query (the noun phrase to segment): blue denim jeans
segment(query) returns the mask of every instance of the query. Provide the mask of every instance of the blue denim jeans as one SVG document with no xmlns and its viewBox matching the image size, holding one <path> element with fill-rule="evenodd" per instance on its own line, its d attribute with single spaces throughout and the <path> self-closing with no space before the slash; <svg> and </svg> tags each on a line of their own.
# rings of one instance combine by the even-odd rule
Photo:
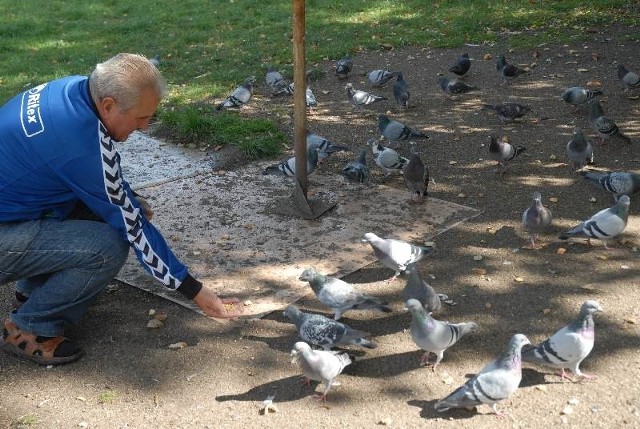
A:
<svg viewBox="0 0 640 429">
<path fill-rule="evenodd" d="M 51 337 L 63 334 L 65 325 L 77 322 L 87 311 L 98 295 L 118 273 L 127 258 L 129 245 L 114 228 L 100 221 L 44 219 L 17 223 L 0 223 L 0 285 L 17 280 L 17 290 L 29 298 L 19 309 L 10 316 L 13 323 L 26 332 L 38 335 Z"/>
</svg>

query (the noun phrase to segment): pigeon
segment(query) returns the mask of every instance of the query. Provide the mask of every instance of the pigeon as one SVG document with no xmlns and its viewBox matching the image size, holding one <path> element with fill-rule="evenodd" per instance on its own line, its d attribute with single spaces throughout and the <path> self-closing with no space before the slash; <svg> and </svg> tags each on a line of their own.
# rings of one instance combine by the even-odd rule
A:
<svg viewBox="0 0 640 429">
<path fill-rule="evenodd" d="M 358 182 L 362 183 L 369 180 L 369 168 L 367 164 L 366 158 L 367 148 L 360 148 L 358 159 L 348 162 L 346 166 L 342 170 L 342 175 L 349 180 Z"/>
<path fill-rule="evenodd" d="M 608 249 L 607 241 L 620 235 L 626 228 L 630 203 L 630 198 L 626 195 L 622 195 L 614 206 L 600 211 L 571 229 L 563 233 L 558 237 L 562 240 L 566 240 L 572 237 L 579 236 L 586 236 L 589 243 L 591 238 L 599 239 L 603 242 L 605 249 Z"/>
<path fill-rule="evenodd" d="M 353 106 L 358 107 L 368 106 L 374 103 L 382 101 L 387 100 L 387 98 L 382 96 L 378 96 L 365 91 L 359 90 L 355 90 L 352 83 L 347 83 L 345 87 L 347 94 L 349 100 Z"/>
<path fill-rule="evenodd" d="M 306 140 L 307 150 L 317 150 L 319 162 L 321 164 L 330 156 L 335 152 L 344 151 L 349 151 L 350 149 L 348 146 L 335 144 L 326 138 L 313 133 L 307 130 L 306 136 Z"/>
<path fill-rule="evenodd" d="M 227 108 L 239 108 L 243 106 L 249 102 L 252 98 L 253 84 L 255 81 L 255 77 L 251 76 L 245 80 L 243 84 L 235 89 L 232 94 L 227 97 L 226 100 L 216 106 L 216 109 L 219 110 Z"/>
<path fill-rule="evenodd" d="M 402 170 L 405 182 L 412 196 L 412 201 L 422 201 L 427 195 L 427 191 L 429 180 L 429 171 L 422 161 L 415 149 L 415 145 L 412 143 L 410 157 L 408 163 L 405 164 Z"/>
<path fill-rule="evenodd" d="M 572 163 L 573 170 L 581 169 L 587 164 L 592 164 L 594 161 L 593 145 L 585 137 L 580 127 L 574 128 L 573 136 L 566 146 L 566 151 L 567 157 Z"/>
<path fill-rule="evenodd" d="M 617 70 L 617 74 L 619 79 L 625 88 L 624 92 L 626 92 L 630 89 L 640 88 L 640 78 L 637 74 L 633 72 L 628 70 L 624 65 L 618 63 Z"/>
<path fill-rule="evenodd" d="M 533 249 L 537 248 L 536 241 L 538 240 L 539 234 L 545 232 L 551 224 L 552 218 L 552 212 L 542 204 L 541 196 L 540 192 L 537 191 L 533 193 L 533 200 L 532 205 L 523 211 L 522 222 L 524 229 L 529 232 L 531 247 Z"/>
<path fill-rule="evenodd" d="M 355 345 L 371 349 L 378 347 L 374 342 L 365 338 L 369 336 L 369 333 L 354 329 L 342 323 L 318 314 L 305 313 L 301 311 L 294 305 L 288 305 L 284 311 L 284 315 L 292 321 L 295 325 L 301 338 L 308 343 L 321 347 L 325 350 L 330 350 L 332 347 L 344 345 Z"/>
<path fill-rule="evenodd" d="M 570 87 L 564 91 L 561 97 L 565 102 L 574 106 L 577 108 L 578 106 L 587 104 L 590 100 L 595 98 L 597 95 L 601 95 L 603 91 L 597 90 L 586 89 L 581 87 Z"/>
<path fill-rule="evenodd" d="M 620 131 L 618 127 L 612 119 L 606 116 L 601 105 L 597 99 L 593 99 L 588 102 L 590 108 L 589 121 L 591 127 L 600 137 L 603 144 L 607 140 L 613 138 L 620 138 L 630 145 L 631 139 Z"/>
<path fill-rule="evenodd" d="M 518 388 L 522 378 L 521 361 L 521 351 L 523 346 L 530 343 L 526 336 L 522 334 L 516 334 L 509 341 L 506 352 L 487 365 L 479 372 L 445 398 L 435 404 L 436 411 L 442 412 L 455 408 L 470 408 L 484 404 L 490 405 L 494 413 L 500 418 L 505 415 L 497 409 L 497 403 L 511 396 Z"/>
<path fill-rule="evenodd" d="M 398 106 L 402 108 L 408 108 L 408 101 L 410 97 L 410 94 L 408 90 L 408 85 L 404 79 L 402 73 L 398 71 L 397 75 L 397 79 L 393 86 L 393 91 L 394 97 Z"/>
<path fill-rule="evenodd" d="M 466 75 L 470 68 L 471 64 L 468 53 L 464 53 L 459 56 L 454 64 L 449 68 L 449 72 L 451 72 L 457 75 L 462 77 L 462 76 Z"/>
<path fill-rule="evenodd" d="M 385 70 L 377 69 L 367 73 L 367 77 L 369 82 L 371 86 L 378 87 L 382 86 L 394 77 L 396 76 L 397 72 L 392 72 Z"/>
<path fill-rule="evenodd" d="M 436 359 L 432 367 L 434 371 L 441 361 L 445 350 L 457 343 L 459 339 L 478 328 L 478 324 L 474 322 L 469 322 L 454 324 L 434 319 L 417 299 L 410 299 L 406 301 L 406 308 L 410 311 L 412 318 L 410 329 L 411 336 L 414 342 L 417 346 L 425 351 L 421 359 L 421 364 L 428 364 L 429 353 L 436 353 Z"/>
<path fill-rule="evenodd" d="M 500 168 L 500 165 L 503 169 L 501 173 L 503 176 L 507 170 L 507 164 L 516 158 L 521 153 L 525 151 L 526 147 L 519 145 L 513 146 L 505 140 L 498 140 L 492 136 L 488 136 L 487 140 L 489 141 L 489 157 L 493 160 L 497 161 Z"/>
<path fill-rule="evenodd" d="M 387 313 L 393 312 L 386 303 L 375 297 L 361 293 L 348 283 L 338 278 L 322 274 L 312 267 L 305 269 L 298 280 L 310 282 L 309 283 L 319 301 L 330 308 L 334 311 L 334 320 L 339 320 L 343 313 L 349 310 L 356 310 L 375 309 Z"/>
<path fill-rule="evenodd" d="M 393 280 L 408 268 L 410 264 L 420 261 L 436 249 L 433 245 L 418 246 L 401 240 L 389 238 L 384 239 L 371 232 L 365 233 L 362 241 L 370 244 L 373 250 L 375 255 L 383 265 L 395 271 L 394 276 L 389 280 Z"/>
<path fill-rule="evenodd" d="M 305 93 L 305 98 L 306 106 L 311 109 L 315 107 L 317 107 L 317 100 L 313 92 L 309 83 L 307 83 Z M 290 85 L 289 83 L 289 90 L 291 94 L 292 92 L 293 94 L 295 86 L 293 81 Z"/>
<path fill-rule="evenodd" d="M 595 335 L 593 315 L 594 313 L 603 311 L 599 303 L 593 300 L 588 300 L 583 303 L 577 318 L 540 344 L 522 353 L 523 362 L 535 363 L 560 369 L 559 376 L 563 379 L 570 379 L 565 372 L 565 369 L 569 369 L 578 376 L 587 379 L 594 379 L 594 376 L 582 373 L 579 367 L 580 363 L 587 357 L 593 348 Z"/>
<path fill-rule="evenodd" d="M 396 142 L 407 141 L 412 138 L 430 138 L 425 134 L 415 130 L 404 124 L 398 121 L 390 119 L 386 114 L 379 114 L 378 119 L 378 128 L 382 136 L 392 142 Z"/>
<path fill-rule="evenodd" d="M 418 300 L 428 313 L 437 312 L 442 308 L 442 299 L 447 299 L 448 297 L 442 294 L 437 294 L 432 286 L 422 279 L 415 263 L 408 265 L 405 271 L 407 275 L 407 282 L 403 291 L 403 298 L 405 302 L 411 299 Z"/>
<path fill-rule="evenodd" d="M 356 359 L 344 352 L 338 352 L 318 350 L 313 350 L 306 342 L 296 342 L 291 351 L 292 363 L 297 363 L 300 367 L 306 379 L 306 384 L 310 384 L 311 380 L 320 381 L 324 386 L 322 394 L 313 396 L 318 399 L 326 402 L 327 394 L 334 383 L 335 378 L 342 373 L 345 367 L 352 363 Z"/>
<path fill-rule="evenodd" d="M 440 86 L 443 91 L 447 94 L 453 96 L 467 93 L 476 90 L 477 88 L 473 86 L 469 85 L 462 81 L 457 79 L 451 79 L 451 80 L 444 76 L 440 76 L 439 79 Z"/>
<path fill-rule="evenodd" d="M 388 147 L 382 146 L 378 140 L 372 138 L 368 141 L 372 151 L 375 164 L 379 166 L 384 172 L 386 177 L 394 171 L 402 171 L 409 161 L 407 158 L 401 156 L 394 150 Z"/>
<path fill-rule="evenodd" d="M 284 93 L 288 94 L 292 94 L 293 90 L 289 83 L 287 83 L 282 74 L 278 71 L 272 66 L 269 66 L 268 70 L 266 74 L 265 79 L 267 85 L 270 91 L 271 96 L 276 96 Z"/>
<path fill-rule="evenodd" d="M 295 156 L 276 164 L 266 167 L 263 171 L 263 175 L 274 175 L 292 177 L 296 176 L 296 159 Z M 318 150 L 307 148 L 307 174 L 311 174 L 315 169 L 318 164 Z"/>
<path fill-rule="evenodd" d="M 335 74 L 341 79 L 348 78 L 348 75 L 351 71 L 353 67 L 353 62 L 350 56 L 348 55 L 337 61 L 336 65 Z"/>
<path fill-rule="evenodd" d="M 523 117 L 526 113 L 531 111 L 530 106 L 519 104 L 521 103 L 509 102 L 493 104 L 484 104 L 482 108 L 487 109 L 494 110 L 497 114 L 499 118 L 502 123 L 509 122 L 513 122 L 515 119 Z"/>
<path fill-rule="evenodd" d="M 496 69 L 498 74 L 503 80 L 502 84 L 514 79 L 519 76 L 523 74 L 527 73 L 527 71 L 514 65 L 507 62 L 504 55 L 500 54 L 497 59 L 496 65 Z"/>
<path fill-rule="evenodd" d="M 578 173 L 591 183 L 613 194 L 615 202 L 622 195 L 630 196 L 640 191 L 640 175 L 629 172 L 607 172 L 583 171 Z"/>
<path fill-rule="evenodd" d="M 159 68 L 161 63 L 161 59 L 160 54 L 156 54 L 156 55 L 148 59 L 156 68 Z"/>
</svg>

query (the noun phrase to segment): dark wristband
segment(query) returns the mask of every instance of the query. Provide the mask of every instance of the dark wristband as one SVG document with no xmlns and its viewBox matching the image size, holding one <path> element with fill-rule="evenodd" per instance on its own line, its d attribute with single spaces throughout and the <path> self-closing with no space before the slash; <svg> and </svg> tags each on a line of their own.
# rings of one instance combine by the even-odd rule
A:
<svg viewBox="0 0 640 429">
<path fill-rule="evenodd" d="M 186 297 L 191 300 L 199 293 L 203 286 L 201 282 L 200 282 L 194 278 L 188 273 L 187 276 L 176 290 L 183 294 Z"/>
</svg>

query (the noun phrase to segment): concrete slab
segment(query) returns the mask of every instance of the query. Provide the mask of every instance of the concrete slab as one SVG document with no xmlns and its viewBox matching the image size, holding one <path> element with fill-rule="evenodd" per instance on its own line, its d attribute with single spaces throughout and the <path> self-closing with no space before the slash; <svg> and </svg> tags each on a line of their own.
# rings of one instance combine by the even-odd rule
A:
<svg viewBox="0 0 640 429">
<path fill-rule="evenodd" d="M 138 136 L 135 142 L 127 142 L 121 153 L 124 165 L 136 165 L 135 169 L 124 172 L 131 184 L 149 199 L 155 211 L 154 224 L 161 230 L 179 258 L 187 264 L 194 276 L 221 295 L 233 295 L 252 302 L 246 309 L 247 315 L 257 317 L 284 307 L 311 292 L 307 284 L 297 280 L 304 268 L 312 266 L 325 273 L 341 277 L 362 268 L 376 260 L 369 246 L 360 241 L 365 232 L 374 232 L 380 236 L 398 238 L 417 243 L 432 241 L 436 235 L 480 213 L 478 210 L 430 197 L 422 204 L 409 204 L 407 194 L 385 186 L 348 183 L 339 175 L 316 172 L 309 177 L 309 200 L 336 201 L 336 207 L 314 220 L 306 220 L 282 210 L 283 206 L 293 203 L 290 196 L 295 184 L 294 179 L 261 175 L 262 168 L 273 162 L 257 162 L 233 171 L 211 171 L 211 159 L 195 153 L 177 151 L 145 137 Z M 144 272 L 134 257 L 130 257 L 117 279 L 198 311 L 194 305 L 177 294 L 167 290 Z"/>
</svg>

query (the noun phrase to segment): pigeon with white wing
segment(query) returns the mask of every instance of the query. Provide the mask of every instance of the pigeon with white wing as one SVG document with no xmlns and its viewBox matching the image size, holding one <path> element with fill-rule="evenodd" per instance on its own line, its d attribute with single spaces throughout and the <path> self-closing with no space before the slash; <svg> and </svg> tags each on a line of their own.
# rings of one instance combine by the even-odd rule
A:
<svg viewBox="0 0 640 429">
<path fill-rule="evenodd" d="M 455 408 L 465 408 L 470 409 L 483 404 L 490 405 L 494 413 L 499 417 L 504 417 L 504 413 L 497 409 L 497 403 L 510 397 L 518 388 L 522 379 L 521 352 L 523 346 L 530 343 L 526 336 L 521 334 L 516 334 L 509 341 L 506 352 L 493 361 L 465 383 L 445 398 L 435 404 L 436 411 L 443 412 Z"/>
<path fill-rule="evenodd" d="M 595 326 L 593 318 L 594 313 L 603 311 L 599 303 L 593 300 L 587 300 L 582 305 L 578 317 L 569 324 L 565 326 L 543 342 L 536 346 L 522 353 L 522 362 L 529 362 L 560 369 L 559 377 L 570 380 L 564 369 L 568 369 L 578 376 L 587 379 L 594 379 L 594 376 L 582 373 L 579 367 L 581 363 L 590 353 L 594 346 L 595 334 Z"/>
<path fill-rule="evenodd" d="M 263 171 L 263 175 L 272 175 L 292 177 L 296 176 L 296 159 L 295 156 L 276 164 L 266 167 Z M 317 149 L 309 148 L 307 150 L 307 174 L 312 174 L 316 167 L 317 167 L 319 158 Z"/>
<path fill-rule="evenodd" d="M 562 93 L 561 97 L 565 102 L 574 106 L 577 108 L 582 105 L 586 105 L 589 101 L 597 96 L 602 94 L 602 90 L 594 90 L 588 89 L 581 87 L 569 87 Z"/>
<path fill-rule="evenodd" d="M 617 237 L 623 232 L 627 225 L 630 202 L 630 198 L 626 195 L 622 195 L 614 206 L 600 211 L 571 229 L 563 233 L 558 237 L 562 240 L 566 240 L 572 237 L 586 237 L 589 244 L 591 239 L 598 239 L 603 242 L 605 249 L 608 249 L 607 242 Z"/>
<path fill-rule="evenodd" d="M 355 359 L 346 352 L 339 352 L 319 350 L 313 350 L 306 342 L 296 342 L 291 351 L 292 363 L 297 363 L 301 369 L 306 379 L 305 384 L 310 385 L 311 380 L 318 381 L 323 384 L 323 389 L 322 394 L 314 396 L 319 400 L 326 401 L 327 394 L 333 385 L 337 385 L 334 380 L 341 374 L 345 367 L 352 363 Z"/>
<path fill-rule="evenodd" d="M 349 151 L 350 149 L 348 146 L 336 144 L 324 137 L 307 130 L 306 135 L 306 142 L 307 150 L 317 150 L 319 163 L 321 164 L 334 153 L 341 151 Z"/>
<path fill-rule="evenodd" d="M 352 328 L 347 325 L 319 314 L 305 313 L 301 311 L 295 305 L 290 305 L 285 308 L 283 315 L 292 321 L 295 325 L 301 338 L 308 343 L 321 347 L 325 350 L 329 350 L 333 347 L 348 345 L 354 345 L 371 349 L 376 348 L 377 344 L 365 337 L 371 336 L 368 333 Z"/>
<path fill-rule="evenodd" d="M 495 136 L 488 136 L 489 147 L 488 145 L 490 159 L 494 160 L 498 162 L 498 171 L 503 175 L 507 172 L 507 165 L 511 162 L 523 152 L 526 150 L 526 146 L 520 145 L 513 146 L 505 139 L 498 140 Z M 502 167 L 502 171 L 500 171 L 500 167 Z"/>
<path fill-rule="evenodd" d="M 631 139 L 621 131 L 613 119 L 605 115 L 604 111 L 600 103 L 597 99 L 593 99 L 588 102 L 590 108 L 589 119 L 589 123 L 592 128 L 598 135 L 601 139 L 601 143 L 604 144 L 606 140 L 613 139 L 620 139 L 624 141 L 628 144 L 631 144 Z"/>
<path fill-rule="evenodd" d="M 357 310 L 374 309 L 386 313 L 392 312 L 387 303 L 378 298 L 363 293 L 357 290 L 350 284 L 338 278 L 320 273 L 315 268 L 311 267 L 304 270 L 299 279 L 299 280 L 308 282 L 319 301 L 334 311 L 334 320 L 339 320 L 343 313 L 350 310 Z"/>
<path fill-rule="evenodd" d="M 625 89 L 623 90 L 626 92 L 630 89 L 636 89 L 640 88 L 640 76 L 636 73 L 629 70 L 622 64 L 617 64 L 617 75 L 620 81 L 623 85 Z"/>
<path fill-rule="evenodd" d="M 355 107 L 360 107 L 368 106 L 377 102 L 387 100 L 387 98 L 383 96 L 378 96 L 362 90 L 357 90 L 353 88 L 353 84 L 349 82 L 345 86 L 347 96 L 351 104 Z"/>
<path fill-rule="evenodd" d="M 381 144 L 378 140 L 371 138 L 368 143 L 371 148 L 375 164 L 379 166 L 384 172 L 386 177 L 394 171 L 400 172 L 408 164 L 409 160 L 406 158 L 401 156 L 394 150 Z"/>
<path fill-rule="evenodd" d="M 365 233 L 362 241 L 371 245 L 375 255 L 384 266 L 394 270 L 394 276 L 389 280 L 393 280 L 408 268 L 409 265 L 422 260 L 436 249 L 432 244 L 423 246 L 415 245 L 405 241 L 391 238 L 382 238 L 371 232 Z"/>
<path fill-rule="evenodd" d="M 379 69 L 370 71 L 366 76 L 371 86 L 376 87 L 381 87 L 390 80 L 398 74 L 387 70 Z"/>
<path fill-rule="evenodd" d="M 266 74 L 265 79 L 267 85 L 270 91 L 271 96 L 276 96 L 282 94 L 292 94 L 293 90 L 289 83 L 284 79 L 283 75 L 272 66 L 269 66 L 268 70 Z"/>
<path fill-rule="evenodd" d="M 442 302 L 448 299 L 447 295 L 436 293 L 433 287 L 426 282 L 421 276 L 419 271 L 417 265 L 414 263 L 408 265 L 405 271 L 407 277 L 407 281 L 403 291 L 403 298 L 405 302 L 411 299 L 418 300 L 429 313 L 438 312 L 442 307 Z"/>
</svg>

